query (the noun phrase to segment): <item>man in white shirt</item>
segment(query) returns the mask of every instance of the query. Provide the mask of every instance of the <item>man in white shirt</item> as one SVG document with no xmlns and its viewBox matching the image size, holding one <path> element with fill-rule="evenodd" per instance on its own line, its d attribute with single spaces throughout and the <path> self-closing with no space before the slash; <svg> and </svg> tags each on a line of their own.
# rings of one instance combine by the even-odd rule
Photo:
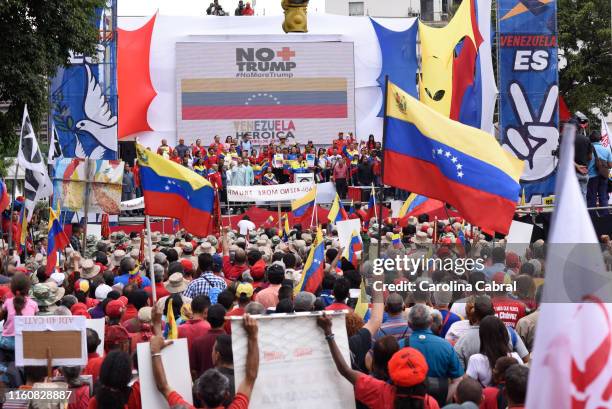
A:
<svg viewBox="0 0 612 409">
<path fill-rule="evenodd" d="M 239 234 L 242 236 L 246 236 L 248 232 L 248 231 L 256 229 L 256 225 L 251 221 L 248 215 L 245 215 L 242 220 L 240 220 L 237 224 L 237 226 L 239 230 Z"/>
</svg>

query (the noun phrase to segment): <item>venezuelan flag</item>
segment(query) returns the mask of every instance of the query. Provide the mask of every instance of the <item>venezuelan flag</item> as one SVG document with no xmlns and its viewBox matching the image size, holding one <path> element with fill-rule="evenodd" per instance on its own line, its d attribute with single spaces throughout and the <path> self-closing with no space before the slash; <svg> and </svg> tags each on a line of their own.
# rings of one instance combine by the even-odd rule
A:
<svg viewBox="0 0 612 409">
<path fill-rule="evenodd" d="M 335 223 L 339 221 L 346 220 L 348 219 L 348 216 L 342 205 L 338 194 L 336 194 L 334 201 L 329 211 L 328 218 L 331 223 Z"/>
<path fill-rule="evenodd" d="M 366 315 L 369 309 L 367 299 L 367 295 L 366 291 L 365 280 L 362 279 L 360 286 L 360 294 L 356 303 L 354 311 L 357 315 L 363 319 Z"/>
<path fill-rule="evenodd" d="M 0 181 L 0 212 L 4 211 L 8 206 L 10 203 L 10 196 L 9 196 L 7 188 L 4 182 L 5 181 Z"/>
<path fill-rule="evenodd" d="M 26 214 L 26 207 L 27 206 L 23 205 L 20 214 L 20 218 L 19 222 L 21 226 L 20 237 L 20 245 L 24 248 L 25 248 L 27 240 L 28 232 L 28 224 Z"/>
<path fill-rule="evenodd" d="M 416 193 L 411 193 L 402 206 L 399 212 L 398 218 L 402 218 L 404 217 L 413 210 L 428 200 L 428 198 L 424 196 L 415 194 Z"/>
<path fill-rule="evenodd" d="M 300 217 L 304 215 L 310 208 L 314 207 L 315 202 L 316 198 L 316 186 L 313 186 L 304 196 L 293 201 L 291 205 L 293 213 L 295 217 Z"/>
<path fill-rule="evenodd" d="M 144 193 L 145 207 L 145 215 L 168 217 L 178 219 L 182 227 L 191 233 L 198 236 L 205 236 L 209 234 L 210 221 L 214 206 L 214 189 L 208 180 L 192 171 L 159 155 L 147 150 L 141 145 L 137 145 L 138 161 L 140 168 L 141 185 Z"/>
<path fill-rule="evenodd" d="M 69 245 L 69 240 L 64 231 L 59 221 L 59 216 L 60 212 L 58 207 L 58 213 L 54 212 L 52 208 L 49 208 L 50 215 L 49 215 L 47 256 L 46 265 L 46 274 L 49 276 L 54 270 L 57 264 L 57 253 Z"/>
<path fill-rule="evenodd" d="M 173 311 L 173 301 L 174 300 L 170 299 L 168 306 L 166 317 L 166 323 L 164 333 L 164 337 L 167 339 L 178 339 L 178 330 L 175 315 Z"/>
<path fill-rule="evenodd" d="M 281 231 L 279 231 L 279 235 L 282 239 L 283 241 L 287 242 L 289 239 L 290 230 L 287 213 L 286 215 L 285 213 L 282 218 L 283 222 L 283 227 Z"/>
<path fill-rule="evenodd" d="M 420 102 L 392 83 L 388 83 L 386 104 L 384 160 L 385 164 L 383 179 L 385 184 L 400 188 L 452 204 L 469 222 L 484 228 L 507 234 L 514 214 L 520 191 L 519 181 L 523 168 L 523 162 L 515 158 L 503 149 L 492 135 L 478 129 L 467 126 L 446 117 Z"/>
<path fill-rule="evenodd" d="M 395 246 L 399 245 L 401 242 L 401 234 L 399 233 L 394 233 L 392 236 L 392 244 Z"/>
<path fill-rule="evenodd" d="M 349 210 L 349 215 L 354 214 L 355 212 L 354 201 L 352 198 L 351 203 Z"/>
<path fill-rule="evenodd" d="M 304 291 L 315 293 L 322 282 L 325 268 L 325 246 L 322 232 L 319 226 L 317 230 L 317 234 L 314 242 L 311 248 L 303 269 L 303 273 L 300 281 L 294 289 L 294 294 Z"/>
<path fill-rule="evenodd" d="M 359 264 L 359 260 L 356 253 L 363 249 L 361 237 L 357 231 L 353 231 L 351 237 L 351 241 L 350 239 L 349 245 L 345 250 L 343 255 L 348 261 L 352 263 L 355 268 L 357 268 Z"/>
<path fill-rule="evenodd" d="M 367 219 L 364 224 L 369 227 L 369 223 L 371 219 L 371 218 L 377 216 L 376 211 L 376 193 L 374 187 L 375 186 L 372 186 L 369 200 L 368 202 L 368 206 Z"/>
</svg>

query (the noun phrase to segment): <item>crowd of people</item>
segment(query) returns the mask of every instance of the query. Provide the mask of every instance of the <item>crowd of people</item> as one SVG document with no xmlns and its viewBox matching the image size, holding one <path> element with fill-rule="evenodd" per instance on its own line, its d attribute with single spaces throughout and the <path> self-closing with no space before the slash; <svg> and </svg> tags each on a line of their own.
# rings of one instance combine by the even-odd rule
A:
<svg viewBox="0 0 612 409">
<path fill-rule="evenodd" d="M 152 233 L 153 275 L 145 255 L 150 250 L 139 233 L 116 231 L 99 240 L 90 235 L 84 242 L 82 226 L 74 223 L 70 231 L 69 244 L 53 274 L 46 274 L 46 247 L 44 227 L 31 226 L 38 234 L 25 251 L 3 252 L 0 274 L 1 317 L 4 321 L 0 347 L 0 380 L 5 387 L 25 389 L 48 387 L 51 382 L 74 391 L 76 398 L 68 408 L 142 408 L 135 345 L 150 341 L 153 373 L 157 387 L 172 407 L 191 407 L 168 383 L 159 354 L 174 336 L 187 339 L 194 406 L 206 408 L 247 408 L 259 368 L 257 316 L 294 312 L 347 310 L 346 326 L 351 362 L 346 362 L 336 341 L 331 319 L 323 313 L 317 319 L 321 337 L 327 341 L 331 357 L 339 373 L 353 385 L 357 408 L 521 408 L 525 401 L 527 380 L 544 280 L 546 245 L 541 239 L 531 244 L 523 255 L 505 249 L 504 239 L 495 241 L 476 227 L 465 229 L 462 217 L 431 221 L 426 214 L 408 217 L 405 225 L 391 219 L 370 218 L 357 202 L 351 217 L 361 218 L 363 250 L 352 258 L 341 245 L 334 224 L 324 224 L 324 275 L 316 291 L 293 291 L 300 283 L 309 253 L 315 244 L 316 231 L 297 222 L 287 233 L 271 226 L 257 226 L 244 217 L 234 230 L 225 227 L 219 234 L 198 238 L 181 229 L 177 234 Z M 172 148 L 164 139 L 156 152 L 204 176 L 220 191 L 231 185 L 290 183 L 298 173 L 314 173 L 319 181 L 333 181 L 343 197 L 349 184 L 366 186 L 380 183 L 380 145 L 372 136 L 363 144 L 340 132 L 330 146 L 316 148 L 311 141 L 303 146 L 280 139 L 280 143 L 254 148 L 249 134 L 222 143 L 217 135 L 208 147 L 199 140 L 187 146 L 182 139 Z M 95 331 L 87 329 L 88 364 L 84 367 L 57 367 L 49 379 L 45 367 L 15 367 L 15 319 L 19 315 L 77 315 L 105 319 L 104 354 L 96 354 L 101 339 Z M 443 262 L 461 259 L 483 259 L 483 264 L 459 271 L 440 268 L 443 263 L 429 262 L 412 271 L 397 267 L 385 270 L 382 276 L 374 273 L 373 262 L 378 249 L 382 259 L 426 257 Z M 235 385 L 231 327 L 228 317 L 242 316 L 248 340 L 248 356 L 242 383 Z M 140 196 L 138 168 L 126 164 L 122 200 Z M 358 313 L 362 284 L 367 283 L 368 309 Z M 512 284 L 513 291 L 501 286 L 488 291 L 476 289 L 476 283 Z M 601 241 L 607 264 L 612 258 L 612 246 L 605 236 Z M 12 220 L 2 231 L 14 230 L 22 203 L 17 202 Z M 7 401 L 3 408 L 24 408 L 34 403 L 26 401 Z M 379 280 L 405 290 L 378 290 L 375 282 Z M 469 283 L 474 290 L 466 291 L 450 283 Z M 418 284 L 409 292 L 402 283 Z"/>
<path fill-rule="evenodd" d="M 380 185 L 381 166 L 381 143 L 375 141 L 374 135 L 370 135 L 367 141 L 358 142 L 350 132 L 345 138 L 344 132 L 339 132 L 337 138 L 328 146 L 315 146 L 311 140 L 304 145 L 288 142 L 286 137 L 280 136 L 279 142 L 255 147 L 249 133 L 244 133 L 239 140 L 228 135 L 223 143 L 219 136 L 215 136 L 211 144 L 206 147 L 199 138 L 190 145 L 186 145 L 184 139 L 179 139 L 178 144 L 171 148 L 165 139 L 157 149 L 157 153 L 189 168 L 208 179 L 214 187 L 220 190 L 222 197 L 226 186 L 272 185 L 294 182 L 299 174 L 312 173 L 317 182 L 334 182 L 338 193 L 342 199 L 346 198 L 349 186 L 363 186 Z"/>
<path fill-rule="evenodd" d="M 259 371 L 257 315 L 297 312 L 347 310 L 346 325 L 351 360 L 346 362 L 337 344 L 329 316 L 319 316 L 320 337 L 326 339 L 334 363 L 341 375 L 353 384 L 358 408 L 471 408 L 519 408 L 524 404 L 530 359 L 543 284 L 545 245 L 542 241 L 534 242 L 523 255 L 504 250 L 503 240 L 492 243 L 477 229 L 466 231 L 466 244 L 460 245 L 456 227 L 464 222 L 460 219 L 429 221 L 427 215 L 409 218 L 398 243 L 393 238 L 399 227 L 385 220 L 379 237 L 376 219 L 362 235 L 365 246 L 357 262 L 349 262 L 332 223 L 325 229 L 325 272 L 316 292 L 295 292 L 316 233 L 297 224 L 284 239 L 276 228 L 255 227 L 246 233 L 226 228 L 220 234 L 197 238 L 182 230 L 175 235 L 152 233 L 153 277 L 149 276 L 140 235 L 115 232 L 103 240 L 87 239 L 87 248 L 80 248 L 81 230 L 75 224 L 70 238 L 75 247 L 67 249 L 59 266 L 49 277 L 45 272 L 45 256 L 41 247 L 34 248 L 27 258 L 4 255 L 0 277 L 4 325 L 0 345 L 2 381 L 6 387 L 28 389 L 58 383 L 74 391 L 78 399 L 70 403 L 70 409 L 142 408 L 135 345 L 150 341 L 153 372 L 157 386 L 172 407 L 191 407 L 168 384 L 159 355 L 170 337 L 168 310 L 174 311 L 178 337 L 187 339 L 191 374 L 196 408 L 246 408 Z M 15 315 L 72 315 L 106 319 L 103 355 L 95 353 L 100 341 L 96 331 L 87 330 L 88 364 L 84 367 L 56 367 L 53 380 L 46 377 L 46 367 L 14 367 Z M 485 266 L 469 270 L 462 274 L 424 266 L 414 274 L 406 270 L 390 269 L 382 276 L 374 275 L 369 246 L 380 246 L 381 258 L 428 256 L 434 259 L 482 258 Z M 404 282 L 440 284 L 453 282 L 515 283 L 515 291 L 471 292 L 447 289 L 398 292 L 378 291 L 373 284 L 376 279 L 395 284 Z M 244 316 L 249 352 L 242 384 L 235 385 L 230 316 Z M 368 283 L 369 309 L 363 316 L 356 312 L 362 280 Z M 4 408 L 25 408 L 29 402 L 7 401 Z M 434 230 L 440 233 L 433 247 Z M 174 156 L 179 147 L 167 153 Z M 151 297 L 155 288 L 157 302 Z"/>
<path fill-rule="evenodd" d="M 254 10 L 251 6 L 251 2 L 247 1 L 246 3 L 241 0 L 239 0 L 238 5 L 235 10 L 234 15 L 237 16 L 254 16 Z M 224 10 L 217 0 L 213 0 L 210 4 L 206 10 L 206 15 L 226 16 L 230 14 Z"/>
</svg>

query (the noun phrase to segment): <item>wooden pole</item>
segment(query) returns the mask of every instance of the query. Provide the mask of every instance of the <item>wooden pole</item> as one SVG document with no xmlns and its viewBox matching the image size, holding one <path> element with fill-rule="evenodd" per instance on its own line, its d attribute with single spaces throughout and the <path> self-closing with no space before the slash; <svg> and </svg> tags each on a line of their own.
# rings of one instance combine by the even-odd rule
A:
<svg viewBox="0 0 612 409">
<path fill-rule="evenodd" d="M 145 220 L 147 241 L 148 247 L 149 270 L 151 283 L 152 283 L 151 288 L 151 294 L 154 306 L 157 300 L 156 289 L 155 284 L 156 284 L 155 280 L 154 269 L 154 259 L 152 249 L 152 241 L 151 234 L 150 219 L 148 215 L 145 215 Z"/>
</svg>

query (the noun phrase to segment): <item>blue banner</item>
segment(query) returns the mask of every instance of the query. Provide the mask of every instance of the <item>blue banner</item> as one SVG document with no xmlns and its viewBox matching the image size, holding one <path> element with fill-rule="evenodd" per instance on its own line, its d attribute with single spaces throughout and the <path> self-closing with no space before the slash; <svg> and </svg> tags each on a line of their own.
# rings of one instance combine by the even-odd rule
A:
<svg viewBox="0 0 612 409">
<path fill-rule="evenodd" d="M 109 0 L 107 6 L 96 10 L 96 24 L 99 30 L 100 39 L 95 56 L 71 55 L 68 67 L 60 67 L 51 82 L 51 92 L 50 96 L 51 118 L 55 126 L 64 157 L 73 157 L 99 159 L 117 159 L 117 118 L 116 45 L 115 31 L 116 15 L 116 0 Z"/>
<path fill-rule="evenodd" d="M 555 177 L 558 160 L 559 135 L 558 126 L 558 74 L 556 0 L 545 1 L 531 0 L 498 0 L 498 64 L 500 99 L 500 136 L 505 148 L 510 151 L 517 157 L 525 161 L 525 167 L 521 182 L 528 200 L 533 195 L 548 195 L 554 192 Z"/>
</svg>

